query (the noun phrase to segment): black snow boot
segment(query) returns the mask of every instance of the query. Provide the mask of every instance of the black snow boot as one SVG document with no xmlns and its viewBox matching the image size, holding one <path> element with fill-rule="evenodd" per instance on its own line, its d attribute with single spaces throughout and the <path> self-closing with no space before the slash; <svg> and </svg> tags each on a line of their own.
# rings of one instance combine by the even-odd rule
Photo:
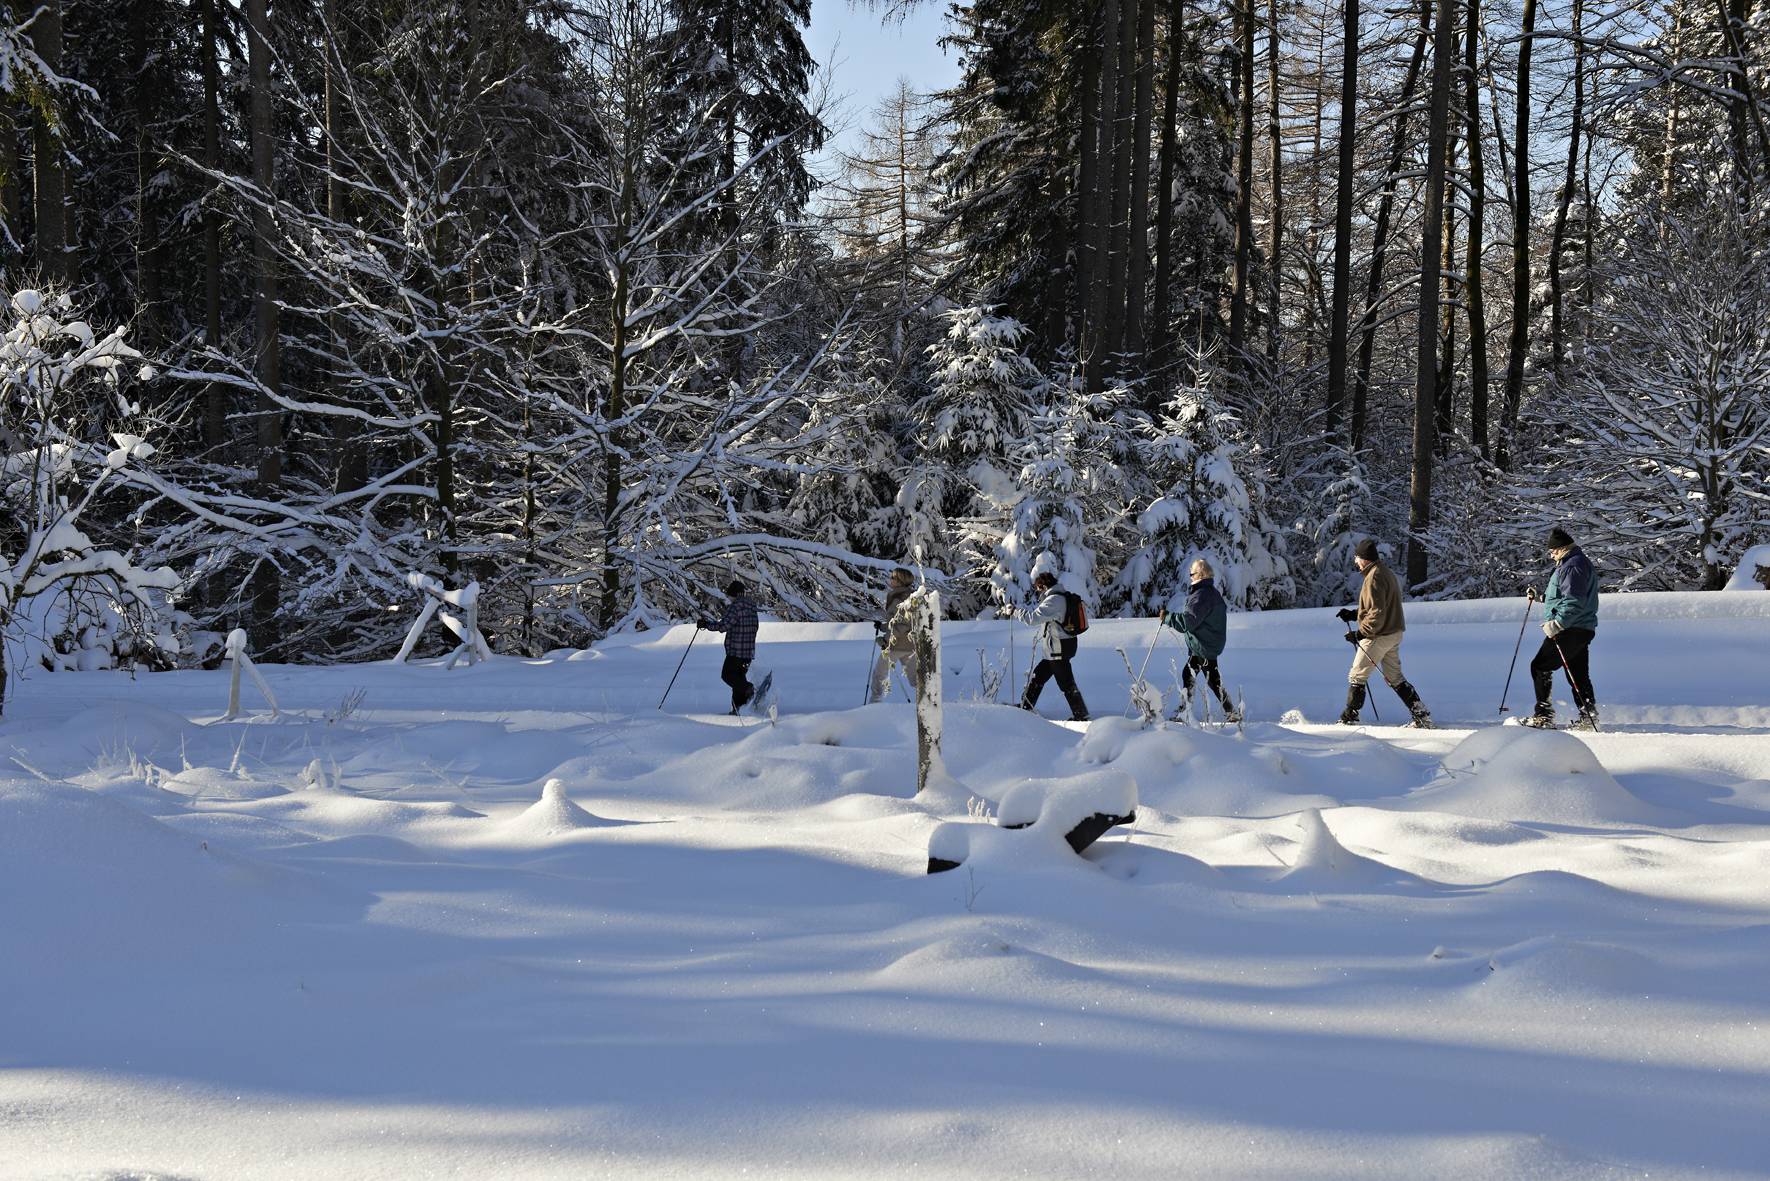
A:
<svg viewBox="0 0 1770 1181">
<path fill-rule="evenodd" d="M 1064 694 L 1072 713 L 1072 721 L 1085 722 L 1090 721 L 1090 714 L 1081 693 L 1077 691 Z"/>
<path fill-rule="evenodd" d="M 1569 726 L 1569 730 L 1584 731 L 1597 731 L 1599 727 L 1598 709 L 1594 703 L 1581 708 L 1577 717 Z"/>
<path fill-rule="evenodd" d="M 1394 690 L 1408 708 L 1412 717 L 1412 725 L 1416 728 L 1428 729 L 1433 727 L 1430 712 L 1411 683 L 1404 681 L 1394 686 Z"/>
<path fill-rule="evenodd" d="M 1555 729 L 1555 714 L 1552 704 L 1545 701 L 1540 701 L 1536 704 L 1533 714 L 1520 720 L 1520 724 L 1527 727 L 1542 729 Z"/>
<path fill-rule="evenodd" d="M 1341 725 L 1359 725 L 1359 713 L 1366 700 L 1366 686 L 1349 683 L 1345 707 L 1339 718 Z"/>
</svg>

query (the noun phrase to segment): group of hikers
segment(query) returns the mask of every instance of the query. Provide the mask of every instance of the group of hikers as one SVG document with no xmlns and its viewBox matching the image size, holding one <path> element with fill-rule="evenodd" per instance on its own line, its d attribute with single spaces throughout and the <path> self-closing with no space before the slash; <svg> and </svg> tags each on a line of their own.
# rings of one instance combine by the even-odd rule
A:
<svg viewBox="0 0 1770 1181">
<path fill-rule="evenodd" d="M 1554 672 L 1559 668 L 1566 676 L 1578 714 L 1571 728 L 1596 730 L 1599 716 L 1589 673 L 1589 651 L 1598 622 L 1598 586 L 1591 562 L 1562 528 L 1550 530 L 1545 547 L 1555 564 L 1544 594 L 1544 639 L 1530 666 L 1536 709 L 1522 724 L 1545 729 L 1556 723 L 1552 697 Z M 1372 674 L 1377 672 L 1409 709 L 1412 726 L 1430 728 L 1431 712 L 1403 673 L 1400 652 L 1406 625 L 1399 581 L 1383 562 L 1376 543 L 1367 537 L 1356 545 L 1353 558 L 1362 580 L 1357 606 L 1336 613 L 1347 626 L 1345 638 L 1354 648 L 1341 724 L 1358 725 Z M 1036 628 L 1036 661 L 1019 701 L 1020 709 L 1034 710 L 1045 685 L 1054 678 L 1076 722 L 1091 717 L 1071 666 L 1087 624 L 1085 607 L 1078 595 L 1061 589 L 1055 576 L 1046 570 L 1032 580 L 1037 602 L 1031 607 L 1002 612 Z M 1206 559 L 1192 561 L 1184 605 L 1162 614 L 1161 622 L 1182 634 L 1188 655 L 1181 672 L 1184 712 L 1200 677 L 1221 703 L 1225 722 L 1240 722 L 1241 713 L 1224 688 L 1218 661 L 1227 646 L 1227 603 L 1215 584 L 1215 571 Z M 908 684 L 915 684 L 916 652 L 909 615 L 903 608 L 915 587 L 912 572 L 900 566 L 891 572 L 881 618 L 874 624 L 879 652 L 871 675 L 869 701 L 880 701 L 888 693 L 892 669 L 901 669 Z M 746 676 L 755 655 L 758 609 L 740 580 L 725 587 L 728 603 L 720 620 L 704 620 L 700 626 L 725 633 L 725 661 L 720 676 L 731 689 L 734 715 L 750 701 L 755 691 Z"/>
</svg>

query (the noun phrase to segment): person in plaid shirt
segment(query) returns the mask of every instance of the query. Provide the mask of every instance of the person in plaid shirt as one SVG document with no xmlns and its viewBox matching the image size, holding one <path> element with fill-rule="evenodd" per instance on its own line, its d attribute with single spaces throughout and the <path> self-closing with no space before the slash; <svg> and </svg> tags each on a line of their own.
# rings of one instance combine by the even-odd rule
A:
<svg viewBox="0 0 1770 1181">
<path fill-rule="evenodd" d="M 751 698 L 755 691 L 746 675 L 754 658 L 758 623 L 757 609 L 741 580 L 734 579 L 724 589 L 729 602 L 719 620 L 702 620 L 700 626 L 705 629 L 724 633 L 725 659 L 722 666 L 721 679 L 731 688 L 732 696 L 731 714 L 735 715 Z"/>
</svg>

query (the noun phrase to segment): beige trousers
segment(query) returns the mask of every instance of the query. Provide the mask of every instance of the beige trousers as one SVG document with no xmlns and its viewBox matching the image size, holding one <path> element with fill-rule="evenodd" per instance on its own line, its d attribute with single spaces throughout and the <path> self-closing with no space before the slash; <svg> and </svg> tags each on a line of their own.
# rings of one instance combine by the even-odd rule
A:
<svg viewBox="0 0 1770 1181">
<path fill-rule="evenodd" d="M 877 702 L 883 700 L 889 692 L 891 667 L 895 663 L 901 665 L 911 694 L 915 693 L 917 659 L 913 650 L 899 651 L 886 649 L 879 652 L 874 670 L 869 702 Z"/>
<path fill-rule="evenodd" d="M 1377 637 L 1361 639 L 1356 646 L 1356 652 L 1348 677 L 1350 685 L 1366 685 L 1373 672 L 1380 668 L 1385 682 L 1392 687 L 1404 681 L 1399 654 L 1399 648 L 1405 633 L 1397 632 Z"/>
</svg>

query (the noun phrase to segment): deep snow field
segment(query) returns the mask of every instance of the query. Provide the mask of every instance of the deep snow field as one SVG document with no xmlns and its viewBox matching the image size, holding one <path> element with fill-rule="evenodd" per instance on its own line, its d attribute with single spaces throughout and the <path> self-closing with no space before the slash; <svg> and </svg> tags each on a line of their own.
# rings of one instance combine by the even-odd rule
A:
<svg viewBox="0 0 1770 1181">
<path fill-rule="evenodd" d="M 1592 662 L 1607 732 L 1583 736 L 1494 725 L 1524 601 L 1410 605 L 1403 662 L 1443 729 L 1402 730 L 1400 701 L 1378 688 L 1382 725 L 1335 727 L 1350 652 L 1328 610 L 1232 616 L 1225 678 L 1245 695 L 1249 724 L 1139 730 L 1124 718 L 1128 678 L 1116 645 L 1140 661 L 1151 624 L 1096 621 L 1077 669 L 1097 722 L 1072 726 L 1052 685 L 1041 717 L 978 701 L 980 659 L 999 660 L 1017 634 L 1016 676 L 1025 677 L 1027 629 L 996 622 L 946 626 L 946 765 L 962 787 L 914 799 L 914 723 L 903 697 L 861 709 L 871 626 L 764 624 L 756 670 L 776 671 L 779 720 L 725 718 L 717 635 L 697 640 L 665 711 L 654 708 L 692 632 L 679 627 L 544 661 L 265 669 L 285 713 L 224 721 L 226 673 L 31 675 L 0 720 L 0 1178 L 1048 1177 L 1770 1177 L 1770 592 L 1608 596 Z M 1078 857 L 1032 831 L 991 830 L 959 871 L 925 875 L 930 834 L 1033 778 L 1133 780 L 1139 816 Z M 1514 717 L 1528 711 L 1532 626 L 1510 695 Z M 1169 632 L 1149 667 L 1164 688 L 1180 647 Z"/>
</svg>

